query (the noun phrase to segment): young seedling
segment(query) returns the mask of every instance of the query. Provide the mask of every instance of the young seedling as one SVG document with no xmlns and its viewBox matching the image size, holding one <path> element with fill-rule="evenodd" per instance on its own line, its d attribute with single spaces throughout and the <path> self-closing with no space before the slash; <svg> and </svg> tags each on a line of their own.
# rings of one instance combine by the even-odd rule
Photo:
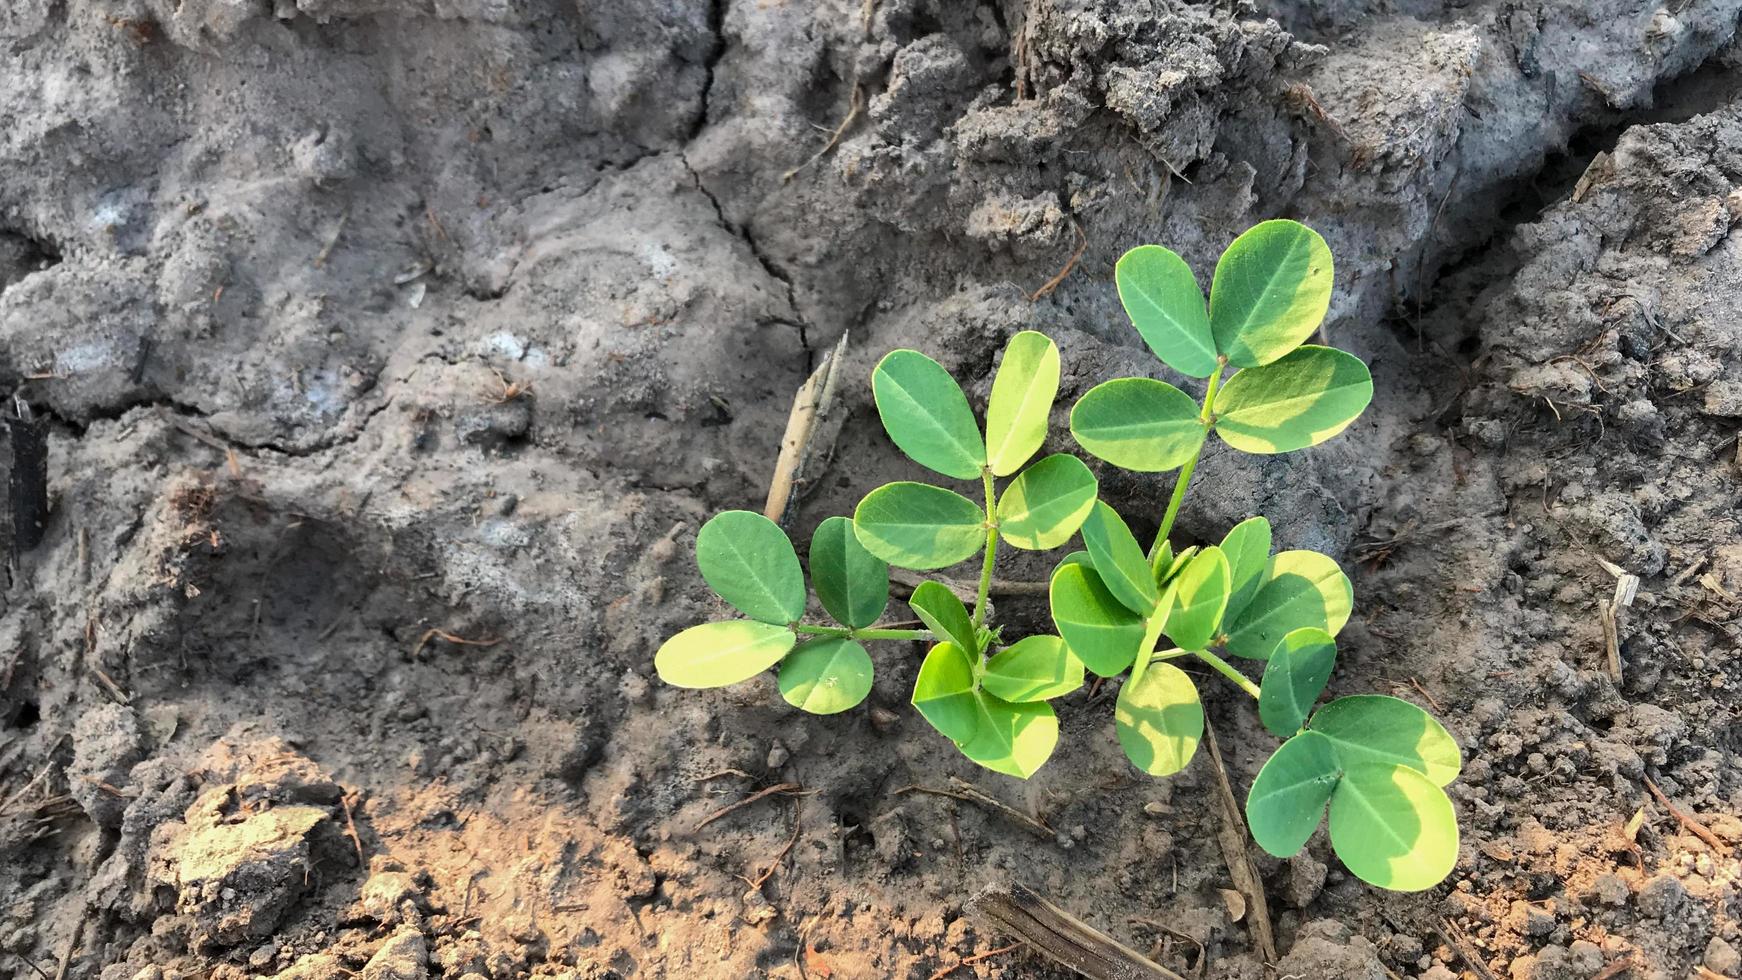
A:
<svg viewBox="0 0 1742 980">
<path fill-rule="evenodd" d="M 1169 368 L 1205 382 L 1201 401 L 1159 379 L 1109 380 L 1086 393 L 1069 413 L 1072 436 L 1087 453 L 1124 470 L 1179 473 L 1155 538 L 1145 550 L 1079 458 L 1062 452 L 1028 463 L 1042 446 L 1059 379 L 1059 352 L 1051 340 L 1033 331 L 1014 336 L 995 375 L 983 429 L 961 389 L 940 364 L 913 350 L 894 350 L 873 371 L 872 387 L 884 429 L 902 453 L 943 477 L 981 483 L 980 502 L 945 487 L 906 481 L 881 486 L 861 500 L 852 518 L 831 517 L 818 528 L 810 549 L 812 583 L 834 625 L 806 624 L 807 597 L 797 555 L 776 524 L 744 511 L 720 514 L 697 534 L 697 561 L 708 584 L 748 618 L 696 626 L 667 641 L 655 658 L 660 677 L 680 687 L 713 687 L 748 679 L 779 663 L 779 688 L 789 702 L 814 714 L 844 711 L 867 697 L 873 674 L 864 639 L 930 641 L 911 699 L 924 719 L 981 766 L 1026 779 L 1051 756 L 1059 730 L 1051 701 L 1079 689 L 1087 672 L 1122 680 L 1114 710 L 1114 736 L 1134 766 L 1156 777 L 1179 772 L 1192 760 L 1205 728 L 1196 682 L 1176 662 L 1199 661 L 1254 699 L 1265 729 L 1285 740 L 1257 775 L 1247 799 L 1247 818 L 1259 846 L 1281 857 L 1297 853 L 1329 813 L 1331 845 L 1352 873 L 1383 888 L 1418 891 L 1445 878 L 1457 858 L 1458 827 L 1445 787 L 1460 771 L 1459 747 L 1440 724 L 1414 704 L 1382 696 L 1341 697 L 1315 709 L 1336 664 L 1336 637 L 1352 613 L 1352 584 L 1331 557 L 1301 549 L 1272 554 L 1272 526 L 1260 515 L 1237 524 L 1219 543 L 1174 550 L 1169 538 L 1210 435 L 1236 450 L 1269 455 L 1317 445 L 1350 426 L 1372 399 L 1372 377 L 1358 357 L 1307 343 L 1329 309 L 1333 260 L 1321 236 L 1294 221 L 1268 221 L 1241 234 L 1217 262 L 1208 305 L 1184 259 L 1157 245 L 1134 248 L 1115 267 L 1119 297 L 1142 339 Z M 1054 634 L 1009 642 L 985 618 L 999 544 L 1037 551 L 1062 547 L 1080 532 L 1084 548 L 1059 562 L 1048 586 Z M 888 566 L 938 570 L 979 557 L 982 571 L 972 610 L 941 582 L 922 582 L 908 603 L 925 630 L 876 627 L 889 595 Z M 1229 659 L 1263 663 L 1256 683 Z"/>
</svg>

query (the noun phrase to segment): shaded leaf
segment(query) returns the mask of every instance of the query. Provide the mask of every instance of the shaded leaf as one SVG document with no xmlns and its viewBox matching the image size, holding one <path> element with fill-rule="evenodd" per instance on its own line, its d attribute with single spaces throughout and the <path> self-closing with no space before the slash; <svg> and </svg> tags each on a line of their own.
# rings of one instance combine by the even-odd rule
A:
<svg viewBox="0 0 1742 980">
<path fill-rule="evenodd" d="M 1198 378 L 1207 378 L 1217 367 L 1217 355 L 1204 297 L 1187 263 L 1175 253 L 1158 245 L 1139 245 L 1117 260 L 1115 279 L 1121 301 L 1134 326 L 1157 357 L 1176 371 Z"/>
<path fill-rule="evenodd" d="M 1187 650 L 1201 650 L 1209 645 L 1221 623 L 1229 592 L 1229 569 L 1227 560 L 1219 547 L 1211 546 L 1198 552 L 1168 587 L 1174 594 L 1174 604 L 1166 626 L 1166 634 L 1180 647 Z"/>
<path fill-rule="evenodd" d="M 877 410 L 892 441 L 912 460 L 943 475 L 966 480 L 979 478 L 986 461 L 986 446 L 969 403 L 957 383 L 940 364 L 915 350 L 898 349 L 887 354 L 873 371 L 872 381 Z"/>
<path fill-rule="evenodd" d="M 1194 545 L 1181 550 L 1168 561 L 1158 577 L 1159 584 L 1165 586 L 1183 570 L 1200 549 Z"/>
<path fill-rule="evenodd" d="M 1092 672 L 1103 677 L 1116 676 L 1132 665 L 1145 633 L 1145 620 L 1123 606 L 1107 589 L 1094 569 L 1078 561 L 1067 560 L 1054 571 L 1049 588 L 1052 617 L 1055 625 L 1074 655 Z"/>
<path fill-rule="evenodd" d="M 909 600 L 909 605 L 917 617 L 922 620 L 938 641 L 950 641 L 971 654 L 979 654 L 977 634 L 970 615 L 964 604 L 949 588 L 935 581 L 926 581 L 917 586 Z"/>
<path fill-rule="evenodd" d="M 1455 779 L 1461 768 L 1461 753 L 1456 741 L 1437 719 L 1409 701 L 1382 695 L 1358 695 L 1332 700 L 1312 716 L 1308 728 L 1327 737 L 1334 745 L 1339 759 L 1345 768 L 1368 763 L 1405 765 L 1421 772 L 1440 787 Z"/>
<path fill-rule="evenodd" d="M 1095 386 L 1078 401 L 1071 411 L 1071 430 L 1078 443 L 1089 453 L 1118 467 L 1139 472 L 1161 472 L 1180 467 L 1195 455 L 1207 434 L 1206 423 L 1199 418 L 1199 406 L 1187 394 L 1163 382 L 1145 378 L 1122 378 Z"/>
<path fill-rule="evenodd" d="M 1145 616 L 1153 611 L 1159 598 L 1159 591 L 1152 576 L 1149 562 L 1143 550 L 1126 524 L 1114 508 L 1102 501 L 1096 501 L 1082 528 L 1084 542 L 1101 582 L 1118 601 L 1135 614 Z"/>
<path fill-rule="evenodd" d="M 1043 334 L 1032 331 L 1024 331 L 1015 335 L 1008 344 L 993 383 L 986 413 L 986 441 L 989 464 L 995 476 L 1006 476 L 1017 471 L 1040 447 L 1044 441 L 1060 377 L 1060 354 L 1054 342 Z"/>
<path fill-rule="evenodd" d="M 854 514 L 854 529 L 861 544 L 874 555 L 898 567 L 920 570 L 943 568 L 973 557 L 986 543 L 986 516 L 977 504 L 951 491 L 921 483 L 897 482 L 875 489 L 860 502 Z"/>
<path fill-rule="evenodd" d="M 778 679 L 781 692 L 788 704 L 813 714 L 832 714 L 847 710 L 861 703 L 871 690 L 873 679 L 873 664 L 863 646 L 848 638 L 824 637 L 802 644 L 783 660 Z"/>
<path fill-rule="evenodd" d="M 686 629 L 663 643 L 655 655 L 656 674 L 666 683 L 682 688 L 713 688 L 737 683 L 755 676 L 781 660 L 795 645 L 797 638 L 790 628 L 753 621 L 734 620 L 702 624 Z"/>
<path fill-rule="evenodd" d="M 1073 455 L 1061 453 L 1048 456 L 1026 469 L 1005 489 L 997 505 L 1001 537 L 1013 546 L 1029 550 L 1047 550 L 1062 545 L 1074 535 L 1096 502 L 1097 482 L 1087 465 Z"/>
<path fill-rule="evenodd" d="M 1245 608 L 1263 583 L 1268 569 L 1272 535 L 1271 524 L 1262 515 L 1241 522 L 1229 531 L 1220 546 L 1228 560 L 1230 568 L 1230 598 L 1224 614 L 1225 621 L 1233 622 Z"/>
<path fill-rule="evenodd" d="M 1322 629 L 1304 628 L 1288 633 L 1268 659 L 1260 686 L 1259 710 L 1261 721 L 1273 734 L 1287 738 L 1297 733 L 1305 722 L 1318 696 L 1322 693 L 1335 666 L 1336 650 L 1334 638 Z"/>
<path fill-rule="evenodd" d="M 1270 454 L 1292 451 L 1321 443 L 1343 431 L 1370 403 L 1374 389 L 1368 367 L 1355 356 L 1329 347 L 1304 346 L 1263 367 L 1246 369 L 1234 375 L 1217 395 L 1215 431 L 1228 445 L 1247 453 Z"/>
<path fill-rule="evenodd" d="M 1084 668 L 1061 637 L 1043 634 L 1026 637 L 992 657 L 987 664 L 981 680 L 982 687 L 993 695 L 1010 702 L 1026 702 L 1056 698 L 1080 689 L 1084 682 Z"/>
<path fill-rule="evenodd" d="M 1010 703 L 982 691 L 974 695 L 979 718 L 977 731 L 973 738 L 958 745 L 963 754 L 983 767 L 1026 780 L 1047 761 L 1056 746 L 1058 734 L 1057 719 L 1052 707 L 1044 702 Z"/>
<path fill-rule="evenodd" d="M 975 700 L 973 663 L 968 653 L 954 643 L 941 642 L 931 648 L 921 665 L 910 702 L 934 728 L 957 743 L 971 739 L 978 733 L 980 716 Z"/>
<path fill-rule="evenodd" d="M 1281 552 L 1271 559 L 1265 581 L 1240 615 L 1227 629 L 1226 648 L 1235 655 L 1255 659 L 1266 659 L 1285 636 L 1297 628 L 1317 627 L 1335 636 L 1347 621 L 1352 607 L 1352 586 L 1338 565 L 1325 555 L 1305 550 Z"/>
<path fill-rule="evenodd" d="M 1309 731 L 1295 736 L 1282 744 L 1261 769 L 1249 792 L 1246 807 L 1247 820 L 1252 837 L 1265 851 L 1277 857 L 1288 858 L 1297 854 L 1320 824 L 1341 772 L 1333 748 L 1328 739 Z"/>
<path fill-rule="evenodd" d="M 1204 730 L 1204 715 L 1197 691 L 1189 676 L 1169 662 L 1151 662 L 1140 675 L 1122 686 L 1116 704 L 1115 717 L 1117 738 L 1129 759 L 1142 771 L 1155 776 L 1171 775 L 1183 769 L 1195 753 Z"/>
<path fill-rule="evenodd" d="M 1454 868 L 1458 853 L 1459 830 L 1453 805 L 1442 789 L 1422 773 L 1407 766 L 1366 763 L 1348 767 L 1330 800 L 1329 830 L 1333 849 L 1348 869 L 1367 883 L 1395 891 L 1419 891 L 1440 883 Z"/>
<path fill-rule="evenodd" d="M 1314 231 L 1294 221 L 1273 220 L 1260 223 L 1239 236 L 1220 257 L 1214 274 L 1210 300 L 1210 320 L 1217 349 L 1236 367 L 1249 368 L 1271 363 L 1298 346 L 1316 331 L 1329 307 L 1333 275 L 1332 254 L 1323 239 Z"/>
<path fill-rule="evenodd" d="M 726 601 L 748 617 L 767 623 L 786 624 L 799 620 L 805 612 L 806 594 L 802 570 L 789 539 L 777 524 L 762 515 L 738 509 L 717 514 L 702 526 L 696 541 L 697 564 L 706 583 Z"/>
<path fill-rule="evenodd" d="M 889 598 L 888 564 L 868 551 L 859 541 L 851 519 L 834 515 L 821 522 L 813 534 L 809 555 L 812 584 L 823 606 L 836 620 L 849 627 L 862 628 L 874 624 L 882 615 Z"/>
</svg>

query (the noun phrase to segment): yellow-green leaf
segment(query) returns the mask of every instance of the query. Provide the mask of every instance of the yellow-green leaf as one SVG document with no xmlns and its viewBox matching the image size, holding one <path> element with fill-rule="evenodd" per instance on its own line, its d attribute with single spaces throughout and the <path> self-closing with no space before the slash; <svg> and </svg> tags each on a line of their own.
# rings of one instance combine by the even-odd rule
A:
<svg viewBox="0 0 1742 980">
<path fill-rule="evenodd" d="M 1096 502 L 1097 482 L 1087 465 L 1073 455 L 1060 453 L 1042 459 L 1019 474 L 1004 491 L 997 505 L 1001 537 L 1012 546 L 1028 550 L 1048 550 L 1064 544 L 1074 535 Z"/>
<path fill-rule="evenodd" d="M 1116 510 L 1104 502 L 1097 501 L 1082 528 L 1084 542 L 1102 584 L 1121 604 L 1139 616 L 1147 616 L 1153 611 L 1159 599 L 1159 592 L 1143 549 Z"/>
<path fill-rule="evenodd" d="M 957 383 L 939 363 L 916 351 L 900 349 L 888 353 L 872 372 L 873 392 L 879 414 L 891 439 L 910 459 L 939 473 L 959 479 L 978 479 L 986 462 L 986 447 L 969 403 Z"/>
<path fill-rule="evenodd" d="M 1161 472 L 1179 467 L 1195 456 L 1207 433 L 1206 423 L 1199 418 L 1199 406 L 1187 394 L 1161 381 L 1145 378 L 1124 378 L 1101 383 L 1084 395 L 1071 410 L 1071 431 L 1085 451 L 1115 466 L 1138 472 Z"/>
<path fill-rule="evenodd" d="M 1204 297 L 1187 263 L 1175 253 L 1158 245 L 1141 245 L 1125 253 L 1115 267 L 1115 281 L 1123 305 L 1135 328 L 1158 358 L 1178 372 L 1194 377 L 1207 378 L 1217 367 L 1217 356 Z"/>
<path fill-rule="evenodd" d="M 1347 868 L 1361 879 L 1379 887 L 1397 891 L 1419 891 L 1440 883 L 1454 868 L 1458 854 L 1459 830 L 1452 802 L 1438 785 L 1416 770 L 1402 765 L 1366 763 L 1347 768 L 1331 796 L 1329 826 L 1332 847 Z"/>
<path fill-rule="evenodd" d="M 1026 637 L 992 657 L 987 663 L 982 678 L 983 689 L 1010 703 L 1049 700 L 1075 691 L 1084 684 L 1084 668 L 1061 637 L 1041 634 Z"/>
<path fill-rule="evenodd" d="M 975 702 L 974 669 L 970 655 L 954 643 L 940 642 L 931 649 L 922 663 L 910 702 L 932 726 L 947 737 L 959 743 L 973 738 L 979 730 L 979 709 Z"/>
<path fill-rule="evenodd" d="M 1092 566 L 1067 559 L 1054 571 L 1049 588 L 1052 617 L 1055 625 L 1075 656 L 1091 671 L 1102 677 L 1116 676 L 1131 666 L 1145 634 L 1145 621 L 1123 605 L 1109 592 Z"/>
<path fill-rule="evenodd" d="M 1329 633 L 1317 628 L 1303 628 L 1288 633 L 1268 659 L 1260 686 L 1259 711 L 1261 721 L 1274 734 L 1287 739 L 1298 732 L 1311 712 L 1312 706 L 1322 692 L 1334 668 L 1336 657 L 1335 640 Z"/>
<path fill-rule="evenodd" d="M 970 615 L 963 603 L 949 588 L 938 582 L 926 581 L 916 587 L 909 600 L 909 607 L 939 641 L 951 641 L 964 651 L 977 655 L 980 650 L 977 634 Z"/>
<path fill-rule="evenodd" d="M 1271 525 L 1265 517 L 1257 516 L 1241 522 L 1229 531 L 1220 546 L 1228 560 L 1230 568 L 1230 598 L 1224 614 L 1225 621 L 1232 622 L 1239 616 L 1263 583 L 1268 568 L 1272 536 Z"/>
<path fill-rule="evenodd" d="M 1169 585 L 1169 590 L 1174 593 L 1174 605 L 1166 625 L 1166 634 L 1180 647 L 1187 650 L 1201 650 L 1209 645 L 1221 623 L 1229 592 L 1229 565 L 1219 546 L 1210 546 L 1199 551 Z"/>
<path fill-rule="evenodd" d="M 796 644 L 796 634 L 786 627 L 746 620 L 735 620 L 702 624 L 685 630 L 664 642 L 656 653 L 655 666 L 658 675 L 665 683 L 684 688 L 713 688 L 737 683 L 755 676 L 781 660 Z"/>
<path fill-rule="evenodd" d="M 956 564 L 977 554 L 986 543 L 986 516 L 979 506 L 952 491 L 921 483 L 897 482 L 873 490 L 859 503 L 854 516 L 854 529 L 859 540 L 870 553 L 895 566 L 918 570 L 929 570 Z"/>
<path fill-rule="evenodd" d="M 1026 780 L 1047 761 L 1056 746 L 1058 734 L 1057 718 L 1051 706 L 1044 702 L 1010 703 L 982 691 L 974 695 L 979 717 L 975 737 L 958 744 L 963 754 L 985 768 Z"/>
<path fill-rule="evenodd" d="M 696 539 L 697 564 L 705 581 L 732 606 L 753 619 L 767 623 L 785 624 L 797 621 L 804 615 L 806 600 L 803 573 L 789 539 L 777 524 L 760 514 L 740 510 L 720 513 L 704 524 Z"/>
<path fill-rule="evenodd" d="M 778 682 L 782 695 L 789 704 L 813 714 L 832 714 L 847 710 L 861 703 L 872 689 L 873 665 L 867 651 L 858 643 L 847 638 L 827 637 L 812 640 L 800 646 L 782 661 Z"/>
<path fill-rule="evenodd" d="M 1115 706 L 1116 735 L 1126 755 L 1137 768 L 1153 776 L 1171 775 L 1183 769 L 1195 753 L 1204 730 L 1204 714 L 1195 686 L 1188 675 L 1168 662 L 1151 662 L 1142 673 L 1122 686 Z"/>
<path fill-rule="evenodd" d="M 1405 700 L 1381 695 L 1355 695 L 1331 701 L 1314 714 L 1308 727 L 1330 739 L 1344 768 L 1366 763 L 1399 764 L 1418 770 L 1440 787 L 1450 783 L 1461 770 L 1461 753 L 1457 743 L 1438 720 L 1423 709 Z"/>
<path fill-rule="evenodd" d="M 1286 219 L 1261 222 L 1238 237 L 1221 256 L 1214 273 L 1210 299 L 1210 321 L 1217 349 L 1236 367 L 1249 368 L 1271 363 L 1301 344 L 1317 330 L 1329 307 L 1333 276 L 1332 254 L 1321 236 L 1308 227 Z"/>
<path fill-rule="evenodd" d="M 1253 838 L 1265 851 L 1277 857 L 1288 858 L 1297 854 L 1319 825 L 1342 772 L 1330 741 L 1308 730 L 1283 743 L 1260 770 L 1249 791 L 1246 806 L 1247 821 Z"/>
<path fill-rule="evenodd" d="M 1370 403 L 1374 389 L 1368 367 L 1355 356 L 1329 347 L 1302 346 L 1267 366 L 1242 370 L 1229 380 L 1216 399 L 1215 431 L 1230 446 L 1248 453 L 1269 454 L 1293 451 L 1321 443 L 1343 431 Z"/>
<path fill-rule="evenodd" d="M 994 475 L 1002 477 L 1015 472 L 1038 450 L 1044 441 L 1060 377 L 1060 357 L 1058 349 L 1051 339 L 1038 332 L 1024 331 L 1015 335 L 1008 344 L 993 383 L 986 413 L 986 440 L 988 461 Z"/>
<path fill-rule="evenodd" d="M 1240 614 L 1226 629 L 1226 649 L 1235 655 L 1255 659 L 1266 659 L 1284 636 L 1296 629 L 1316 627 L 1335 636 L 1347 621 L 1352 608 L 1353 591 L 1348 579 L 1337 564 L 1325 555 L 1305 550 L 1282 552 L 1273 557 L 1264 583 Z"/>
</svg>

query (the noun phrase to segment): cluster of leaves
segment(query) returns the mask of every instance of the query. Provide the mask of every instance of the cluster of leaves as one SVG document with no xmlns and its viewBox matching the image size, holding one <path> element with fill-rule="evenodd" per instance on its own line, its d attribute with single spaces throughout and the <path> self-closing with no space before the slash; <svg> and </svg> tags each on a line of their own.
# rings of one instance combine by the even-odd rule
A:
<svg viewBox="0 0 1742 980">
<path fill-rule="evenodd" d="M 1078 690 L 1088 673 L 1122 680 L 1114 710 L 1114 735 L 1135 767 L 1159 777 L 1189 764 L 1205 729 L 1197 683 L 1176 662 L 1189 658 L 1207 666 L 1256 699 L 1260 720 L 1284 742 L 1255 779 L 1246 807 L 1255 840 L 1280 857 L 1296 853 L 1329 812 L 1331 844 L 1353 873 L 1383 887 L 1414 890 L 1442 880 L 1456 858 L 1458 825 L 1443 788 L 1458 772 L 1458 747 L 1437 721 L 1407 701 L 1375 696 L 1343 697 L 1314 710 L 1335 668 L 1337 637 L 1352 609 L 1352 584 L 1331 557 L 1306 550 L 1272 551 L 1272 525 L 1262 516 L 1242 521 L 1217 544 L 1174 550 L 1168 536 L 1211 433 L 1234 450 L 1268 455 L 1316 445 L 1346 429 L 1370 402 L 1374 388 L 1365 364 L 1345 351 L 1305 343 L 1323 321 L 1331 298 L 1332 258 L 1321 236 L 1294 221 L 1269 221 L 1239 236 L 1217 262 L 1208 304 L 1183 258 L 1157 245 L 1134 248 L 1115 267 L 1119 297 L 1139 334 L 1160 360 L 1182 375 L 1206 380 L 1202 401 L 1158 379 L 1120 378 L 1095 386 L 1071 408 L 1070 433 L 1084 451 L 1114 466 L 1138 472 L 1179 471 L 1170 503 L 1148 550 L 1100 493 L 1094 472 L 1074 455 L 1059 452 L 1029 463 L 1044 444 L 1061 373 L 1058 348 L 1043 334 L 1023 331 L 1011 339 L 993 380 L 983 429 L 962 390 L 942 366 L 915 350 L 894 350 L 873 370 L 872 388 L 885 431 L 906 456 L 942 477 L 981 483 L 981 503 L 944 486 L 904 481 L 881 486 L 862 499 L 851 519 L 831 517 L 818 528 L 810 549 L 812 584 L 835 625 L 805 625 L 806 591 L 797 555 L 778 526 L 754 514 L 732 511 L 712 519 L 697 536 L 697 560 L 709 585 L 749 619 L 707 624 L 679 633 L 655 657 L 660 677 L 679 686 L 709 687 L 745 680 L 778 663 L 780 690 L 793 705 L 819 714 L 847 710 L 871 690 L 872 666 L 864 639 L 931 640 L 911 700 L 925 720 L 981 766 L 1026 779 L 1048 760 L 1057 744 L 1058 722 L 1050 701 Z M 1061 548 L 1080 533 L 1084 549 L 1066 555 L 1051 575 L 1048 594 L 1056 633 L 1006 643 L 984 618 L 999 543 L 1034 551 Z M 943 582 L 923 582 L 908 603 L 926 630 L 878 628 L 889 594 L 888 567 L 937 570 L 981 556 L 983 565 L 972 609 Z M 1257 684 L 1223 656 L 1263 663 Z"/>
</svg>

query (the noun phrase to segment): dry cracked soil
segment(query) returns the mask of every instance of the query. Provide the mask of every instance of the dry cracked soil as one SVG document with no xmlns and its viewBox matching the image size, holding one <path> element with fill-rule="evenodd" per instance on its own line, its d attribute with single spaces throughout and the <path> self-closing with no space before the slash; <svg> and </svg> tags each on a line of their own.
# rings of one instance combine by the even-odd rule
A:
<svg viewBox="0 0 1742 980">
<path fill-rule="evenodd" d="M 1742 57 L 1735 0 L 9 0 L 0 5 L 0 380 L 13 393 L 4 463 L 18 508 L 46 446 L 47 512 L 3 529 L 10 564 L 0 605 L 0 976 L 51 980 L 888 977 L 1069 977 L 967 911 L 984 889 L 1022 883 L 1186 977 L 1564 980 L 1738 976 L 1742 786 Z M 1063 407 L 1105 377 L 1168 374 L 1126 325 L 1111 284 L 1112 262 L 1135 243 L 1166 243 L 1206 275 L 1223 244 L 1254 221 L 1279 215 L 1321 229 L 1339 263 L 1326 337 L 1372 365 L 1376 406 L 1338 441 L 1280 458 L 1210 453 L 1178 528 L 1182 545 L 1267 512 L 1287 545 L 1323 549 L 1349 569 L 1358 597 L 1332 690 L 1392 693 L 1436 709 L 1464 747 L 1459 864 L 1441 887 L 1398 897 L 1361 886 L 1316 837 L 1296 859 L 1257 861 L 1282 958 L 1268 965 L 1229 888 L 1208 759 L 1163 782 L 1132 771 L 1113 739 L 1107 690 L 1063 700 L 1058 755 L 1026 785 L 976 769 L 906 707 L 919 651 L 884 642 L 869 703 L 841 717 L 806 717 L 782 703 L 770 678 L 711 693 L 663 688 L 650 669 L 660 639 L 718 611 L 691 560 L 695 531 L 714 510 L 761 506 L 795 388 L 847 336 L 832 453 L 799 490 L 794 539 L 880 482 L 914 473 L 882 435 L 864 379 L 881 351 L 912 345 L 940 359 L 982 403 L 997 350 L 1018 329 L 1044 329 L 1064 350 Z M 1234 696 L 1207 699 L 1234 786 L 1246 786 L 1274 743 Z M 1159 514 L 1168 482 L 1104 471 L 1103 492 L 1126 513 Z M 1057 831 L 1046 837 L 991 806 L 902 790 L 955 777 Z M 1610 669 L 1604 615 L 1617 586 L 1613 566 L 1641 580 L 1614 627 L 1620 677 Z M 1005 595 L 997 613 L 1015 631 L 1046 621 L 1034 597 Z M 1044 558 L 1023 556 L 1000 571 L 1015 582 L 1043 578 Z M 721 807 L 782 783 L 777 791 L 698 830 Z"/>
</svg>

